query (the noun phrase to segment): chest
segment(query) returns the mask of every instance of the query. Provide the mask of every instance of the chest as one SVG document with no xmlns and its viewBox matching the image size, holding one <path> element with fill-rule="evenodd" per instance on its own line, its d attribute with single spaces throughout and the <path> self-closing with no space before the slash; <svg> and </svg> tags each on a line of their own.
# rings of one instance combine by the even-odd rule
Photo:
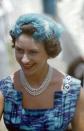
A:
<svg viewBox="0 0 84 131">
<path fill-rule="evenodd" d="M 22 104 L 24 108 L 33 109 L 46 109 L 44 108 L 49 109 L 54 107 L 54 103 L 55 99 L 54 97 L 54 93 L 50 91 L 47 91 L 42 94 L 37 96 L 33 96 L 29 94 L 24 91 L 23 94 L 22 100 Z"/>
<path fill-rule="evenodd" d="M 60 130 L 61 131 L 66 128 L 70 120 L 71 119 L 67 116 L 66 115 L 67 111 L 66 113 L 62 104 L 62 97 L 61 93 L 57 93 L 54 95 L 59 97 L 58 98 L 53 100 L 56 100 L 56 103 L 54 104 L 54 108 L 51 109 L 37 109 L 37 106 L 40 105 L 40 102 L 41 98 L 39 98 L 39 102 L 37 98 L 37 100 L 35 100 L 36 105 L 31 111 L 31 109 L 26 109 L 22 107 L 20 99 L 18 98 L 19 101 L 17 102 L 12 101 L 12 98 L 11 100 L 7 99 L 9 100 L 6 99 L 5 103 L 4 118 L 5 122 L 7 125 L 11 122 L 14 127 L 23 128 L 25 131 L 24 127 L 27 127 L 25 128 L 31 130 L 33 126 L 36 129 L 34 130 L 39 130 L 44 129 L 49 130 L 47 129 L 53 130 L 51 129 L 58 131 Z M 49 98 L 46 100 L 44 97 L 43 103 L 46 103 L 48 100 Z M 28 101 L 27 98 L 23 98 L 23 100 L 26 99 L 28 103 Z M 42 104 L 41 103 L 41 108 L 42 108 Z M 16 97 L 13 99 L 17 99 Z M 32 97 L 32 101 L 34 100 Z M 47 107 L 45 108 L 48 108 L 48 104 Z M 10 108 L 7 107 L 11 106 L 10 107 Z M 48 93 L 47 96 L 48 98 Z M 46 102 L 44 102 L 45 100 Z M 33 102 L 32 104 L 34 104 Z M 69 104 L 67 105 L 69 106 Z M 44 108 L 44 104 L 43 107 Z M 30 108 L 30 106 L 28 107 Z M 69 108 L 71 107 L 67 107 Z M 66 121 L 65 119 L 66 117 Z M 50 107 L 50 104 L 49 105 Z"/>
</svg>

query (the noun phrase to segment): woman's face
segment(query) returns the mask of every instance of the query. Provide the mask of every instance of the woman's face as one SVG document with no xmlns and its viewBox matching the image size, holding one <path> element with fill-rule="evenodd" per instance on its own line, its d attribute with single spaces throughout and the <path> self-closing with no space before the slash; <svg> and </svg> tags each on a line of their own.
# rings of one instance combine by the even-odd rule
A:
<svg viewBox="0 0 84 131">
<path fill-rule="evenodd" d="M 19 63 L 25 74 L 26 73 L 28 74 L 26 75 L 31 75 L 35 74 L 41 70 L 43 70 L 47 64 L 48 55 L 47 54 L 42 43 L 39 43 L 35 41 L 32 37 L 25 34 L 21 34 L 23 35 L 20 35 L 18 39 L 16 40 L 15 45 L 15 54 L 17 62 Z"/>
</svg>

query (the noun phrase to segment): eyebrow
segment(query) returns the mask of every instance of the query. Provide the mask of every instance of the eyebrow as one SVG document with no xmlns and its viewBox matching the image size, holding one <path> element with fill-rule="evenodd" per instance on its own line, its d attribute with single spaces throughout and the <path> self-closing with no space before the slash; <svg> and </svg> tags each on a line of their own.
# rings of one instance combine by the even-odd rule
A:
<svg viewBox="0 0 84 131">
<path fill-rule="evenodd" d="M 39 53 L 39 49 L 33 48 L 35 49 L 30 49 L 30 51 L 38 51 Z M 22 49 L 23 51 L 23 48 L 22 48 L 17 45 L 16 44 L 15 48 Z"/>
<path fill-rule="evenodd" d="M 24 43 L 24 42 L 18 39 L 17 38 L 16 42 Z"/>
<path fill-rule="evenodd" d="M 17 39 L 16 43 L 19 42 L 23 44 L 24 44 L 24 42 L 18 39 Z M 24 48 L 22 48 L 17 44 L 15 44 L 15 47 L 22 49 Z M 35 48 L 30 50 L 35 50 L 39 51 L 39 49 Z"/>
<path fill-rule="evenodd" d="M 18 48 L 22 49 L 20 46 L 16 45 L 15 44 L 15 48 Z"/>
</svg>

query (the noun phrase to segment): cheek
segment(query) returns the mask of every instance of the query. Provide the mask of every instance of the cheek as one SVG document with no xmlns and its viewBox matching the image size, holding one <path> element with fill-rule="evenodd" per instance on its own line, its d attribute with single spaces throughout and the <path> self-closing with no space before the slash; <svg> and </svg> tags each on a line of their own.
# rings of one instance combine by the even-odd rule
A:
<svg viewBox="0 0 84 131">
<path fill-rule="evenodd" d="M 15 53 L 15 55 L 17 62 L 19 62 L 20 64 L 22 57 L 22 55 Z"/>
<path fill-rule="evenodd" d="M 47 61 L 48 57 L 47 55 L 41 55 L 40 58 L 40 60 Z"/>
<path fill-rule="evenodd" d="M 41 56 L 40 58 L 39 56 L 38 63 L 42 63 L 42 64 L 47 62 L 47 60 L 48 58 L 44 56 Z"/>
</svg>

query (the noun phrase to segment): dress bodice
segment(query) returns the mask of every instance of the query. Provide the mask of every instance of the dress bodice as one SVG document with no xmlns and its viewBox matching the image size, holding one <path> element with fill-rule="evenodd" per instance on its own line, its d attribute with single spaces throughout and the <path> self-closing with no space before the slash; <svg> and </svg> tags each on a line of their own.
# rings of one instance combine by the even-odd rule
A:
<svg viewBox="0 0 84 131">
<path fill-rule="evenodd" d="M 80 92 L 80 81 L 70 76 L 66 75 L 63 81 L 63 87 L 61 91 L 59 91 L 55 92 L 54 97 L 54 107 L 49 109 L 26 109 L 22 107 L 22 93 L 16 90 L 15 91 L 14 85 L 12 81 L 10 76 L 0 81 L 0 90 L 1 90 L 3 94 L 5 99 L 4 106 L 4 120 L 5 124 L 9 131 L 46 131 L 65 131 L 68 125 L 71 121 L 74 115 L 76 107 L 77 100 Z"/>
</svg>

